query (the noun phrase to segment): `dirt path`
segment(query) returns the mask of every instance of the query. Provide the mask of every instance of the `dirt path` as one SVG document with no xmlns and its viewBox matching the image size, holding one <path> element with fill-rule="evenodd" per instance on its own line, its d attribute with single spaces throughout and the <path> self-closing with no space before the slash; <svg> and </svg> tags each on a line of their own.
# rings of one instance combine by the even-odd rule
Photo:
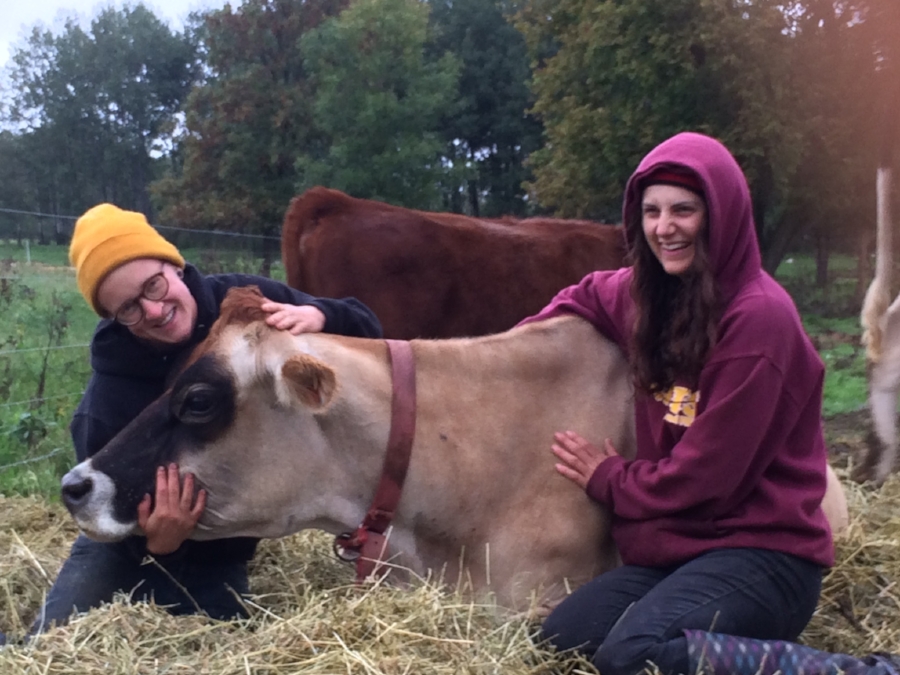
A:
<svg viewBox="0 0 900 675">
<path fill-rule="evenodd" d="M 831 463 L 835 468 L 847 468 L 849 464 L 859 467 L 868 451 L 867 436 L 870 430 L 869 414 L 867 408 L 855 412 L 838 414 L 825 419 L 824 424 L 825 437 Z"/>
</svg>

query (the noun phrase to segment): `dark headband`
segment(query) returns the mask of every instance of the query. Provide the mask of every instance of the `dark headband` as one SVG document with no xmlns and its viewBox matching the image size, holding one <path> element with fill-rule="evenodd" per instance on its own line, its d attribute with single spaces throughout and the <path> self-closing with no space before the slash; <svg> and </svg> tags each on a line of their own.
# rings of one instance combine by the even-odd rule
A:
<svg viewBox="0 0 900 675">
<path fill-rule="evenodd" d="M 703 187 L 699 179 L 694 174 L 682 173 L 666 169 L 660 169 L 645 177 L 641 182 L 642 191 L 651 185 L 658 184 L 667 184 L 685 188 L 703 196 L 704 192 Z"/>
</svg>

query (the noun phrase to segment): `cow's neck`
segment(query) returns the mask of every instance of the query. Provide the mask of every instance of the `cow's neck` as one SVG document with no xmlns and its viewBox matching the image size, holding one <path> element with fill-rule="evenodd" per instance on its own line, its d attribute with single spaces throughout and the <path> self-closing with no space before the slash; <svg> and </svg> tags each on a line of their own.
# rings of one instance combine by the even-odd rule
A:
<svg viewBox="0 0 900 675">
<path fill-rule="evenodd" d="M 386 352 L 379 350 L 377 364 L 373 364 L 370 353 L 354 351 L 340 355 L 339 371 L 342 376 L 341 397 L 318 420 L 332 454 L 340 468 L 344 489 L 333 494 L 329 500 L 330 516 L 316 525 L 334 534 L 355 531 L 362 522 L 371 506 L 381 477 L 388 445 L 392 405 L 392 374 Z M 422 489 L 421 483 L 411 493 L 404 489 L 389 531 L 388 557 L 391 563 L 423 573 L 430 567 L 445 567 L 447 574 L 456 574 L 458 570 L 446 568 L 448 550 L 460 550 L 456 541 L 442 541 L 430 527 L 422 527 L 421 515 L 427 510 L 418 497 Z M 422 461 L 416 455 L 417 442 L 412 449 L 411 464 Z"/>
</svg>

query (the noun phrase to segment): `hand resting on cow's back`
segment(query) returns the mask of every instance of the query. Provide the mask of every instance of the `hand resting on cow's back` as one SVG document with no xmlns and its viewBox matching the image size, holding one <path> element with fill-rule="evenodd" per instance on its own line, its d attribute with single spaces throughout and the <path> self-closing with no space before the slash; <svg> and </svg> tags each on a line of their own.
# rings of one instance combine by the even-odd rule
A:
<svg viewBox="0 0 900 675">
<path fill-rule="evenodd" d="M 627 366 L 619 350 L 579 317 L 564 317 L 481 338 L 412 342 L 416 365 L 417 411 L 415 437 L 407 478 L 390 537 L 390 563 L 422 575 L 431 570 L 452 582 L 464 578 L 476 592 L 493 591 L 501 605 L 527 609 L 536 590 L 538 601 L 553 605 L 566 591 L 619 562 L 608 535 L 606 513 L 574 485 L 556 473 L 550 447 L 555 431 L 572 427 L 597 443 L 608 437 L 627 455 L 634 447 L 631 390 Z M 73 469 L 64 479 L 64 498 L 82 530 L 95 538 L 116 539 L 137 532 L 136 506 L 152 485 L 157 465 L 176 461 L 183 473 L 192 473 L 208 496 L 194 539 L 242 536 L 278 537 L 311 527 L 337 533 L 355 529 L 368 509 L 381 473 L 390 424 L 391 378 L 385 342 L 323 335 L 293 335 L 267 327 L 256 292 L 236 288 L 223 304 L 220 318 L 171 388 L 97 455 Z"/>
</svg>

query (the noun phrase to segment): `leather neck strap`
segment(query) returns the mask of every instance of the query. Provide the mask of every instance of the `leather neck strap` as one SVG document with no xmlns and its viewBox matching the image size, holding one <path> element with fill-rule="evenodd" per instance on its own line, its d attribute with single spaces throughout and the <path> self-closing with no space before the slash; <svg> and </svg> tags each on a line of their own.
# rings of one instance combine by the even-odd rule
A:
<svg viewBox="0 0 900 675">
<path fill-rule="evenodd" d="M 361 582 L 370 576 L 381 561 L 386 550 L 387 540 L 385 534 L 393 518 L 400 499 L 409 463 L 415 431 L 416 411 L 415 363 L 411 345 L 408 341 L 386 340 L 389 352 L 392 376 L 392 395 L 391 422 L 387 450 L 379 483 L 371 505 L 364 519 L 355 532 L 337 535 L 334 544 L 335 553 L 343 560 L 356 562 L 356 582 Z"/>
</svg>

